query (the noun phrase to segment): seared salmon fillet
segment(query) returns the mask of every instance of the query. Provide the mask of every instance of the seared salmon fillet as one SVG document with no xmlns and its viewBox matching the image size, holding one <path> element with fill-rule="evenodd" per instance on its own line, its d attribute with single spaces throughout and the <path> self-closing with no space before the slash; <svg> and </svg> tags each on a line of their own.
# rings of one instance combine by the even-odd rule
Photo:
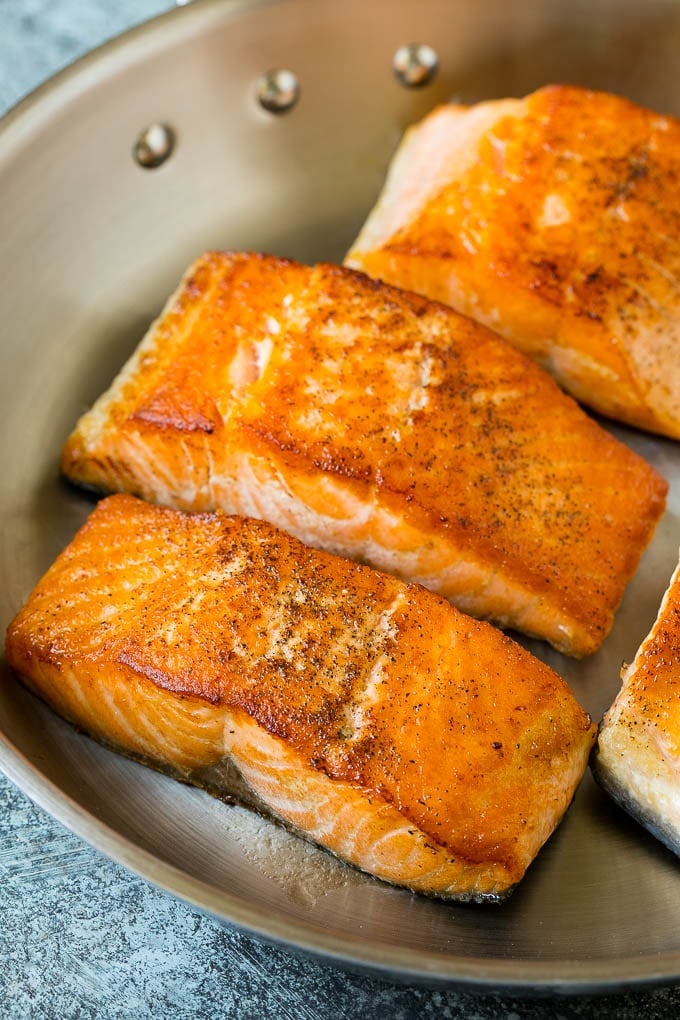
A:
<svg viewBox="0 0 680 1020">
<path fill-rule="evenodd" d="M 666 482 L 643 460 L 600 428 L 540 369 L 493 333 L 446 308 L 333 265 L 310 267 L 268 256 L 210 253 L 200 258 L 111 388 L 80 421 L 63 450 L 62 469 L 71 480 L 107 491 L 127 491 L 155 502 L 197 512 L 217 508 L 270 521 L 311 545 L 350 557 L 439 591 L 464 611 L 548 640 L 575 657 L 594 651 L 606 635 L 626 586 L 665 506 Z"/>
<path fill-rule="evenodd" d="M 569 86 L 550 86 L 523 98 L 439 107 L 407 133 L 393 161 L 383 192 L 345 262 L 378 278 L 445 302 L 486 324 L 547 368 L 572 395 L 598 412 L 646 430 L 680 439 L 680 138 L 680 121 L 642 108 L 622 98 Z"/>
<path fill-rule="evenodd" d="M 215 513 L 194 515 L 150 505 L 131 496 L 119 495 L 103 500 L 39 584 L 7 630 L 7 661 L 49 705 L 95 738 L 190 782 L 205 783 L 206 770 L 228 760 L 253 804 L 340 857 L 382 879 L 419 892 L 456 899 L 493 900 L 504 897 L 518 881 L 567 808 L 587 764 L 596 728 L 555 672 L 491 626 L 464 616 L 439 595 L 308 546 L 265 522 Z M 230 789 L 210 789 L 228 798 Z"/>
<path fill-rule="evenodd" d="M 602 721 L 592 763 L 596 778 L 618 803 L 671 849 L 680 855 L 680 567 L 678 565 L 662 602 L 658 616 L 650 632 L 641 645 L 632 664 L 622 671 L 623 684 L 619 694 Z"/>
</svg>

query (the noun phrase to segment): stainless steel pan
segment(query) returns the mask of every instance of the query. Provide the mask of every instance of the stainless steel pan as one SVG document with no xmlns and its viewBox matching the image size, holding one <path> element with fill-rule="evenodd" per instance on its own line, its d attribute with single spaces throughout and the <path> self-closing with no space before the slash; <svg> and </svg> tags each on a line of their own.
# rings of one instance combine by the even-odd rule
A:
<svg viewBox="0 0 680 1020">
<path fill-rule="evenodd" d="M 524 93 L 548 81 L 572 81 L 617 91 L 665 112 L 680 113 L 675 71 L 680 37 L 680 4 L 667 0 L 552 0 L 476 0 L 246 2 L 205 0 L 151 23 L 81 62 L 11 112 L 0 132 L 0 395 L 3 467 L 0 479 L 0 621 L 2 628 L 92 507 L 88 501 L 57 479 L 58 449 L 79 414 L 110 380 L 191 259 L 207 247 L 262 249 L 307 260 L 340 259 L 376 196 L 390 155 L 404 127 L 438 102 L 453 96 L 468 100 Z M 107 752 L 72 730 L 26 693 L 5 670 L 0 685 L 0 765 L 19 786 L 76 832 L 141 875 L 224 921 L 328 958 L 412 980 L 515 989 L 574 991 L 680 978 L 680 868 L 677 860 L 616 809 L 587 777 L 568 816 L 509 903 L 500 909 L 457 907 L 415 897 L 374 882 L 239 808 L 230 808 Z M 650 624 L 677 557 L 680 452 L 675 444 L 620 430 L 619 434 L 652 461 L 673 483 L 669 511 L 625 599 L 614 632 L 598 655 L 579 665 L 533 646 L 570 680 L 579 698 L 598 719 L 617 691 L 620 661 L 630 658 Z M 418 89 L 402 85 L 392 69 L 395 51 L 410 43 L 430 44 L 437 53 L 438 74 Z M 294 71 L 300 88 L 297 103 L 285 114 L 267 112 L 256 96 L 261 75 L 276 69 Z M 140 137 L 150 125 L 166 125 L 175 144 L 165 162 L 162 130 Z"/>
</svg>

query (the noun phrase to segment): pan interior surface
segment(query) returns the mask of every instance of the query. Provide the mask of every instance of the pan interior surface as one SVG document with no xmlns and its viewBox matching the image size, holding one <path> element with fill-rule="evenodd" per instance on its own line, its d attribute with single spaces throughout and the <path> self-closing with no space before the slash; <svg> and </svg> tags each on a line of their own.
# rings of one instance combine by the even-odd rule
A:
<svg viewBox="0 0 680 1020">
<path fill-rule="evenodd" d="M 92 508 L 92 501 L 58 480 L 60 447 L 78 417 L 107 386 L 191 261 L 206 248 L 260 250 L 308 261 L 341 259 L 377 196 L 402 131 L 435 105 L 452 97 L 467 102 L 526 93 L 548 82 L 571 82 L 622 94 L 664 113 L 680 114 L 674 76 L 680 40 L 680 3 L 622 0 L 531 2 L 428 0 L 397 5 L 384 0 L 250 2 L 207 0 L 155 20 L 80 62 L 11 112 L 0 132 L 0 241 L 4 274 L 0 300 L 4 469 L 0 478 L 0 620 L 3 629 Z M 228 806 L 106 751 L 62 722 L 18 685 L 4 666 L 0 691 L 0 765 L 18 785 L 78 833 L 132 869 L 222 920 L 346 964 L 378 969 L 390 977 L 500 989 L 573 992 L 680 978 L 680 875 L 675 857 L 620 812 L 587 775 L 565 820 L 508 903 L 500 908 L 454 906 L 407 894 L 372 880 L 240 807 Z M 620 609 L 614 631 L 598 654 L 577 664 L 530 642 L 531 648 L 567 678 L 581 702 L 598 720 L 616 695 L 621 661 L 629 661 L 653 620 L 678 555 L 680 454 L 672 442 L 615 429 L 672 483 L 669 508 Z M 440 69 L 431 84 L 414 90 L 402 87 L 391 70 L 395 50 L 416 41 L 436 48 Z M 267 113 L 255 99 L 260 75 L 276 67 L 294 71 L 300 83 L 299 101 L 285 114 Z M 168 160 L 154 169 L 141 168 L 132 156 L 138 135 L 152 123 L 170 126 L 176 144 Z"/>
</svg>

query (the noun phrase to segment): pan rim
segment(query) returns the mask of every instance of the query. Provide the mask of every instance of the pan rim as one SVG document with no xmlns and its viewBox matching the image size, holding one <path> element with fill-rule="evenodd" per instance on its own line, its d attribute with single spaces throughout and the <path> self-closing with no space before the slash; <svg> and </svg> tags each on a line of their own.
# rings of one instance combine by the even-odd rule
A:
<svg viewBox="0 0 680 1020">
<path fill-rule="evenodd" d="M 32 801 L 85 842 L 128 871 L 224 925 L 234 927 L 279 946 L 341 967 L 363 971 L 386 980 L 457 989 L 468 992 L 540 995 L 582 995 L 648 988 L 669 984 L 677 979 L 677 953 L 665 953 L 654 956 L 603 961 L 519 961 L 442 955 L 411 948 L 400 951 L 392 947 L 382 952 L 365 942 L 321 933 L 308 925 L 278 918 L 276 914 L 253 906 L 244 909 L 241 899 L 191 876 L 140 847 L 85 809 L 43 774 L 0 730 L 0 770 Z M 219 899 L 220 910 L 215 910 L 215 898 Z"/>
<path fill-rule="evenodd" d="M 610 960 L 533 961 L 446 956 L 426 950 L 377 947 L 363 941 L 320 931 L 312 925 L 281 918 L 276 910 L 267 911 L 202 882 L 140 847 L 85 809 L 38 769 L 5 734 L 0 723 L 0 770 L 28 797 L 77 836 L 127 870 L 223 924 L 236 927 L 265 940 L 342 967 L 365 971 L 387 980 L 461 989 L 466 992 L 577 995 L 639 989 L 673 983 L 680 975 L 680 949 L 641 957 L 631 956 Z M 200 3 L 181 6 L 151 18 L 78 58 L 16 103 L 0 118 L 0 164 L 12 158 L 13 149 L 40 127 L 55 109 L 60 109 L 104 78 L 123 55 L 133 63 L 137 48 L 154 39 L 156 45 L 191 32 L 261 6 L 280 4 L 286 0 L 204 0 Z M 219 899 L 220 912 L 215 911 L 215 898 Z"/>
</svg>

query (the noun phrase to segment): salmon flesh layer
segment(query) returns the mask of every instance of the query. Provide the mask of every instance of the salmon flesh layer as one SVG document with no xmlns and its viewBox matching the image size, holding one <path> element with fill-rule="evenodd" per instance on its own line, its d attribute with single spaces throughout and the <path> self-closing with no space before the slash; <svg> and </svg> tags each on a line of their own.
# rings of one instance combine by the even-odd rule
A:
<svg viewBox="0 0 680 1020">
<path fill-rule="evenodd" d="M 596 729 L 556 673 L 487 623 L 474 621 L 428 590 L 306 546 L 265 522 L 215 513 L 195 515 L 149 505 L 131 496 L 117 495 L 104 500 L 41 581 L 9 628 L 5 651 L 10 664 L 54 709 L 97 739 L 199 786 L 209 768 L 228 762 L 252 803 L 303 835 L 373 875 L 418 892 L 464 900 L 499 900 L 516 884 L 569 805 L 586 766 Z M 228 797 L 229 788 L 210 791 Z"/>
<path fill-rule="evenodd" d="M 345 555 L 438 591 L 467 612 L 545 639 L 575 657 L 595 651 L 611 627 L 615 609 L 664 508 L 667 483 L 643 460 L 589 419 L 542 370 L 490 331 L 444 307 L 335 266 L 310 267 L 267 256 L 211 252 L 200 258 L 110 389 L 80 421 L 63 450 L 62 470 L 74 481 L 106 491 L 127 491 L 157 503 L 194 511 L 216 509 L 266 519 L 312 546 Z"/>
<path fill-rule="evenodd" d="M 673 576 L 654 625 L 638 651 L 633 663 L 623 671 L 621 692 L 601 723 L 597 746 L 593 754 L 593 770 L 597 779 L 619 804 L 675 852 L 680 854 L 680 565 Z"/>
<path fill-rule="evenodd" d="M 488 325 L 545 366 L 571 394 L 598 412 L 642 428 L 680 439 L 680 125 L 680 121 L 651 112 L 621 98 L 574 87 L 551 86 L 524 98 L 440 107 L 408 131 L 390 169 L 384 191 L 347 258 L 347 263 L 376 277 L 445 302 Z"/>
</svg>

